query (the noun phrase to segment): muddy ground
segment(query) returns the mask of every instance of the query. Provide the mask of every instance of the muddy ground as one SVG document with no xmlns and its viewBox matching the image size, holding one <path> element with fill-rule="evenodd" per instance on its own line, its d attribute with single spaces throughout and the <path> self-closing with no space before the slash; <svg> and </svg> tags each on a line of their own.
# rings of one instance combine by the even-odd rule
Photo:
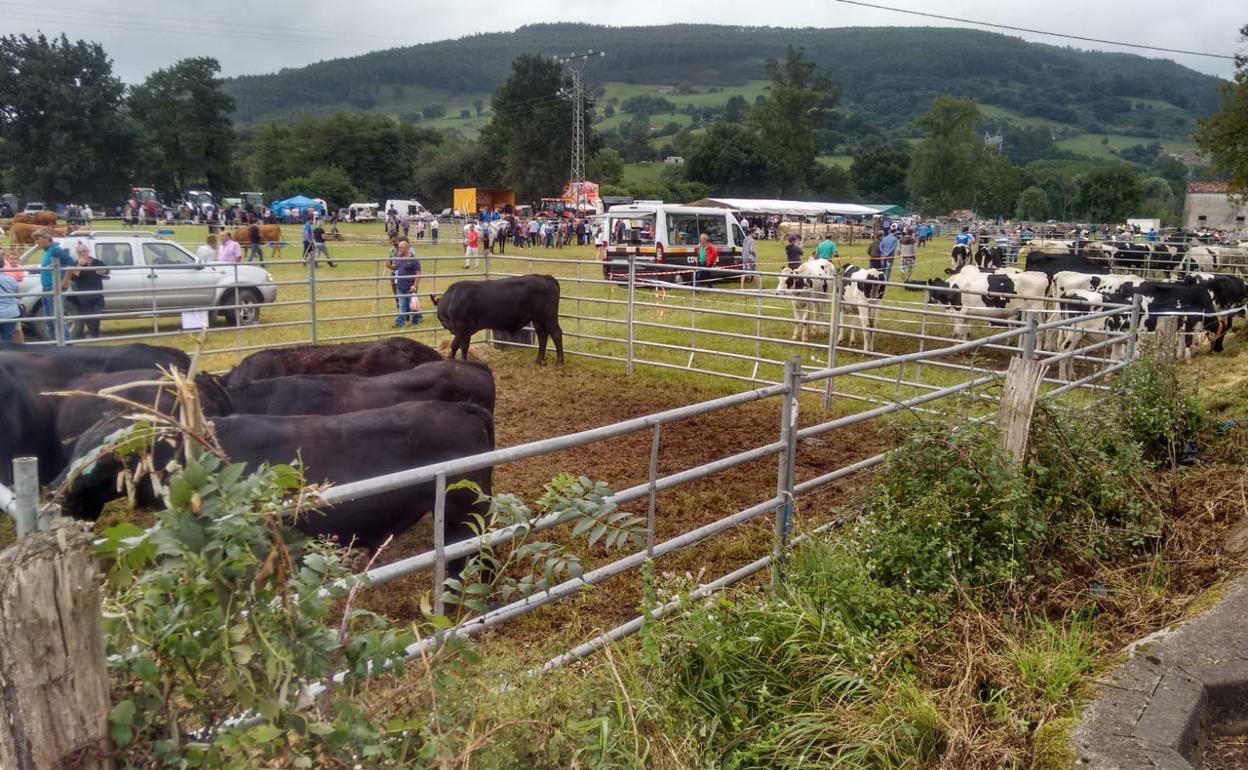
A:
<svg viewBox="0 0 1248 770">
<path fill-rule="evenodd" d="M 652 376 L 627 377 L 590 369 L 571 360 L 565 368 L 536 367 L 524 353 L 495 354 L 479 345 L 480 354 L 494 368 L 497 384 L 496 430 L 498 446 L 504 447 L 608 424 L 725 394 L 722 385 L 692 386 Z M 494 491 L 515 493 L 532 502 L 551 478 L 564 471 L 603 481 L 616 490 L 645 482 L 652 434 L 648 430 L 592 445 L 495 468 Z M 685 470 L 778 438 L 781 400 L 774 398 L 664 426 L 658 464 L 659 475 Z M 777 458 L 768 458 L 659 494 L 656 507 L 656 543 L 769 499 L 776 490 Z M 560 629 L 560 636 L 574 643 L 637 616 L 641 594 L 637 573 L 617 577 L 508 625 L 500 634 L 547 640 L 553 627 Z M 655 572 L 700 577 L 704 583 L 769 553 L 773 522 L 766 516 L 658 560 Z M 869 424 L 847 428 L 799 445 L 796 474 L 799 482 L 880 452 L 886 446 L 876 427 Z M 420 597 L 431 588 L 429 572 L 397 580 L 369 591 L 361 604 L 400 622 L 420 617 Z M 798 500 L 795 518 L 796 532 L 829 520 L 848 489 L 862 481 L 853 477 Z M 390 546 L 383 562 L 431 549 L 432 529 L 428 518 Z M 579 541 L 587 569 L 626 555 L 597 547 L 587 551 Z M 815 399 L 801 402 L 801 425 L 810 425 L 827 419 Z M 573 544 L 568 525 L 541 534 L 541 538 Z M 644 517 L 645 500 L 630 504 L 629 509 Z"/>
</svg>

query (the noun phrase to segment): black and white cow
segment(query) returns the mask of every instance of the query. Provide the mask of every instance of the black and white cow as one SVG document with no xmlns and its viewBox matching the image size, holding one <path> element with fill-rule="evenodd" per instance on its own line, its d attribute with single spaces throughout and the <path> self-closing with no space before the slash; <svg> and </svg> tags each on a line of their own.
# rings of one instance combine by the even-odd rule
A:
<svg viewBox="0 0 1248 770">
<path fill-rule="evenodd" d="M 1213 352 L 1223 352 L 1224 339 L 1231 330 L 1235 317 L 1244 317 L 1248 306 L 1248 290 L 1243 279 L 1237 276 L 1196 272 L 1191 274 L 1187 280 L 1204 288 L 1209 294 L 1214 310 L 1217 315 L 1215 332 L 1211 332 L 1210 345 Z"/>
<path fill-rule="evenodd" d="M 1133 295 L 1141 296 L 1141 322 L 1143 329 L 1151 332 L 1156 331 L 1159 318 L 1172 315 L 1178 317 L 1179 332 L 1184 336 L 1185 356 L 1190 358 L 1199 329 L 1215 337 L 1219 331 L 1219 323 L 1209 291 L 1194 281 L 1172 282 L 1159 282 L 1147 281 L 1135 286 L 1124 285 L 1118 292 L 1104 296 L 1106 301 L 1113 304 L 1131 304 Z M 1107 318 L 1106 328 L 1111 332 L 1120 332 L 1129 328 L 1130 320 L 1126 314 Z"/>
<path fill-rule="evenodd" d="M 928 281 L 929 295 L 934 302 L 946 305 L 956 313 L 954 336 L 962 340 L 968 339 L 972 316 L 996 321 L 1018 319 L 1024 310 L 1043 311 L 1046 303 L 1045 297 L 1049 283 L 1048 276 L 1042 273 L 1008 268 L 1000 271 L 984 272 L 974 269 L 965 269 L 949 277 L 948 281 L 936 279 Z"/>
<path fill-rule="evenodd" d="M 812 259 L 804 262 L 796 268 L 785 267 L 781 271 L 780 281 L 777 287 L 777 294 L 792 297 L 795 326 L 791 338 L 796 340 L 800 334 L 801 342 L 806 342 L 810 331 L 819 321 L 825 307 L 829 306 L 830 290 L 835 268 L 827 259 Z"/>
<path fill-rule="evenodd" d="M 951 264 L 949 272 L 955 272 L 970 262 L 972 256 L 971 251 L 969 246 L 961 244 L 956 244 L 952 249 L 950 254 Z"/>
<path fill-rule="evenodd" d="M 973 258 L 973 263 L 982 270 L 990 270 L 1004 267 L 1005 249 L 998 245 L 991 246 L 981 244 L 977 248 Z"/>
<path fill-rule="evenodd" d="M 846 328 L 849 327 L 849 344 L 853 344 L 860 329 L 863 341 L 863 350 L 870 353 L 873 349 L 874 331 L 876 327 L 880 308 L 886 287 L 883 282 L 885 278 L 883 271 L 872 268 L 864 268 L 853 265 L 846 265 L 842 272 L 842 295 L 840 313 L 840 332 L 838 336 L 838 345 L 844 337 Z M 854 325 L 846 324 L 846 315 L 851 312 L 856 312 L 859 322 Z"/>
</svg>

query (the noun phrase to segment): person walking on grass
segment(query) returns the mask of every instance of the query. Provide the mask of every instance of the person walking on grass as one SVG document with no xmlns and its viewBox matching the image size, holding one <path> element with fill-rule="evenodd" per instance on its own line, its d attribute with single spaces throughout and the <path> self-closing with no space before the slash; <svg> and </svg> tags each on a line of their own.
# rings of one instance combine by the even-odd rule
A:
<svg viewBox="0 0 1248 770">
<path fill-rule="evenodd" d="M 897 236 L 895 228 L 890 230 L 880 241 L 879 246 L 879 257 L 880 269 L 885 273 L 885 281 L 891 280 L 891 273 L 900 242 Z"/>
<path fill-rule="evenodd" d="M 264 255 L 261 246 L 261 235 L 259 225 L 253 221 L 248 227 L 248 235 L 250 246 L 247 262 L 251 262 L 258 257 L 261 265 L 265 265 Z"/>
<path fill-rule="evenodd" d="M 909 281 L 915 265 L 917 250 L 917 239 L 912 229 L 907 228 L 903 233 L 900 239 L 900 264 L 903 281 Z"/>
<path fill-rule="evenodd" d="M 742 246 L 742 260 L 741 269 L 755 274 L 758 268 L 756 239 L 759 231 L 755 228 L 747 230 Z M 741 274 L 741 286 L 743 290 L 747 281 L 752 283 L 759 280 L 757 274 L 751 275 Z"/>
<path fill-rule="evenodd" d="M 313 230 L 313 251 L 312 255 L 313 267 L 315 267 L 316 258 L 320 255 L 324 255 L 324 258 L 330 268 L 336 267 L 336 264 L 332 261 L 325 238 L 325 230 L 319 223 Z"/>
<path fill-rule="evenodd" d="M 799 236 L 795 234 L 789 234 L 785 248 L 786 263 L 788 267 L 795 270 L 801 266 L 803 254 Z"/>
</svg>

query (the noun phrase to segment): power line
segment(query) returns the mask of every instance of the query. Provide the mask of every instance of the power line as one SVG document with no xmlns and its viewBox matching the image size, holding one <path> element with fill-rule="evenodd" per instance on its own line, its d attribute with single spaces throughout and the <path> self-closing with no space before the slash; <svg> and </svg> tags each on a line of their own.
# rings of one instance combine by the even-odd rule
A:
<svg viewBox="0 0 1248 770">
<path fill-rule="evenodd" d="M 1235 56 L 1229 55 L 1109 40 L 1064 33 L 1055 32 L 975 20 L 908 9 L 885 6 L 858 0 L 834 0 L 834 2 L 893 12 L 1012 31 L 1056 37 L 1123 47 L 1228 60 L 1235 60 Z"/>
</svg>

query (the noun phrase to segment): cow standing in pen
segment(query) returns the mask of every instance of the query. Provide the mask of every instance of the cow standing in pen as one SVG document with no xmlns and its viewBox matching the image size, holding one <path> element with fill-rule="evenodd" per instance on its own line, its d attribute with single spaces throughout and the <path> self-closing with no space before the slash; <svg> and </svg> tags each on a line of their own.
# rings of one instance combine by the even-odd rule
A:
<svg viewBox="0 0 1248 770">
<path fill-rule="evenodd" d="M 429 295 L 436 307 L 438 320 L 454 337 L 451 348 L 451 359 L 460 351 L 466 361 L 472 334 L 485 329 L 514 333 L 531 323 L 538 336 L 537 364 L 544 364 L 548 338 L 553 339 L 556 350 L 556 363 L 562 365 L 564 361 L 563 337 L 559 319 L 560 285 L 554 276 L 531 274 L 488 281 L 460 281 L 451 285 L 441 297 Z"/>
</svg>

